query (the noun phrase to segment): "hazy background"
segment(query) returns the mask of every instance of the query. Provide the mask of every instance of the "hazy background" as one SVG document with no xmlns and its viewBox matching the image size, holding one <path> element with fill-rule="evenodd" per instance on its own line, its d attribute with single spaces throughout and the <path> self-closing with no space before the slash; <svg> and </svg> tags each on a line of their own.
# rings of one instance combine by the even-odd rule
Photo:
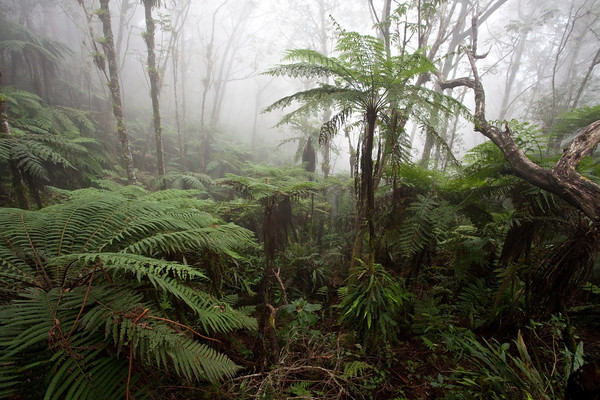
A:
<svg viewBox="0 0 600 400">
<path fill-rule="evenodd" d="M 336 24 L 342 28 L 376 36 L 379 32 L 373 26 L 383 10 L 384 0 L 209 0 L 165 0 L 153 13 L 158 22 L 156 37 L 159 69 L 162 78 L 161 105 L 168 147 L 172 147 L 176 130 L 191 142 L 203 128 L 211 131 L 215 137 L 252 148 L 258 160 L 293 164 L 297 144 L 281 142 L 303 134 L 290 127 L 275 127 L 281 113 L 262 114 L 261 110 L 280 97 L 311 86 L 314 82 L 265 76 L 260 74 L 279 62 L 286 49 L 311 48 L 335 56 Z M 590 0 L 483 0 L 477 1 L 426 1 L 441 16 L 454 11 L 449 27 L 461 24 L 468 30 L 472 13 L 496 8 L 479 28 L 479 53 L 490 52 L 478 66 L 483 77 L 488 101 L 488 119 L 508 119 L 517 118 L 544 126 L 568 107 L 567 97 L 571 105 L 580 83 L 586 78 L 586 89 L 576 102 L 578 106 L 597 102 L 598 73 L 595 68 L 599 39 L 599 2 Z M 104 113 L 110 118 L 109 94 L 105 79 L 93 63 L 94 41 L 102 37 L 101 25 L 93 12 L 100 6 L 93 0 L 1 0 L 0 5 L 4 15 L 35 33 L 65 43 L 70 51 L 55 79 L 62 79 L 70 89 L 43 93 L 50 99 Z M 139 0 L 110 0 L 114 34 L 120 62 L 124 107 L 134 147 L 148 148 L 152 145 L 151 107 L 146 66 L 146 48 L 142 35 L 145 30 L 143 7 Z M 470 122 L 457 120 L 452 149 L 459 158 L 467 149 L 483 141 L 483 137 L 474 133 Z M 331 156 L 335 171 L 348 170 L 347 139 L 341 136 L 335 142 L 340 154 Z M 424 139 L 421 129 L 408 124 L 414 138 L 412 154 L 415 161 L 420 160 Z M 447 72 L 450 77 L 468 76 L 471 68 L 458 55 Z M 13 75 L 4 65 L 5 84 L 28 86 L 21 74 Z M 397 20 L 390 28 L 400 35 L 415 27 Z M 442 67 L 447 43 L 443 43 L 436 56 L 437 64 Z M 394 2 L 393 7 L 420 5 L 418 1 Z M 441 17 L 432 17 L 434 38 Z M 416 12 L 414 7 L 403 17 L 407 22 Z M 472 92 L 464 96 L 464 104 L 471 105 Z M 461 8 L 471 10 L 461 17 L 457 11 Z M 470 44 L 470 37 L 465 37 L 462 44 Z M 408 44 L 416 50 L 416 41 Z"/>
</svg>

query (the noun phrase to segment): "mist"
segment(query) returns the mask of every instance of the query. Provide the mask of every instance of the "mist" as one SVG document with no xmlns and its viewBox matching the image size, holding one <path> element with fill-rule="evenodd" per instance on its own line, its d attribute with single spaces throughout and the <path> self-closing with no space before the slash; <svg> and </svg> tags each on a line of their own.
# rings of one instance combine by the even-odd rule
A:
<svg viewBox="0 0 600 400">
<path fill-rule="evenodd" d="M 297 165 L 308 129 L 318 131 L 324 116 L 305 120 L 310 126 L 277 125 L 283 115 L 295 106 L 267 113 L 261 111 L 278 99 L 315 86 L 316 80 L 268 76 L 264 72 L 281 63 L 286 50 L 304 48 L 316 50 L 326 55 L 336 56 L 336 39 L 341 30 L 382 37 L 381 21 L 387 1 L 366 1 L 313 0 L 304 2 L 267 0 L 230 0 L 218 1 L 166 0 L 153 9 L 156 26 L 156 60 L 160 83 L 160 104 L 168 168 L 198 170 L 197 160 L 188 165 L 177 159 L 177 154 L 197 153 L 202 143 L 210 143 L 211 150 L 225 144 L 237 146 L 256 160 L 277 165 Z M 542 130 L 566 109 L 597 102 L 598 73 L 597 68 L 598 3 L 588 0 L 550 1 L 541 6 L 538 1 L 517 0 L 476 2 L 435 2 L 433 8 L 420 10 L 410 2 L 391 2 L 389 30 L 391 39 L 391 53 L 424 51 L 447 78 L 469 76 L 472 71 L 460 46 L 470 46 L 470 20 L 476 12 L 482 17 L 478 31 L 479 52 L 486 54 L 478 66 L 487 95 L 487 115 L 498 120 L 517 119 L 539 125 Z M 5 85 L 13 85 L 39 93 L 45 100 L 70 107 L 77 106 L 98 114 L 107 128 L 111 125 L 111 103 L 106 77 L 93 57 L 102 51 L 102 26 L 97 15 L 98 1 L 55 0 L 2 0 L 2 15 L 39 36 L 64 45 L 55 65 L 38 77 L 14 69 L 15 58 L 5 47 L 2 65 Z M 143 2 L 132 0 L 113 0 L 109 4 L 115 42 L 125 117 L 137 168 L 148 169 L 152 152 L 152 110 L 144 34 L 146 28 Z M 411 117 L 405 128 L 411 140 L 410 158 L 414 162 L 428 162 L 432 154 L 438 169 L 448 165 L 443 149 L 448 148 L 458 160 L 472 147 L 485 141 L 483 136 L 474 132 L 467 117 L 443 122 L 438 137 L 429 144 L 425 127 Z M 347 138 L 340 134 L 333 138 L 332 171 L 349 173 L 349 146 L 357 146 L 361 129 L 354 127 Z M 445 91 L 473 109 L 472 94 L 464 91 Z M 424 86 L 436 90 L 436 79 L 430 76 Z M 466 33 L 457 39 L 459 30 Z M 420 17 L 423 25 L 415 24 Z"/>
</svg>

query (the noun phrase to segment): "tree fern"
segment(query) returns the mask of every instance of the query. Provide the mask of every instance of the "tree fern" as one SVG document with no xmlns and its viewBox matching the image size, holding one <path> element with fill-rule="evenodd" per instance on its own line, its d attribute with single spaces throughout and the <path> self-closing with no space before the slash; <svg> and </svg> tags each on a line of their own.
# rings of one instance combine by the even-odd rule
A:
<svg viewBox="0 0 600 400">
<path fill-rule="evenodd" d="M 0 164 L 6 164 L 13 159 L 35 197 L 38 189 L 48 184 L 66 187 L 75 186 L 77 181 L 83 182 L 92 174 L 102 170 L 101 163 L 103 159 L 101 150 L 93 153 L 89 150 L 98 144 L 92 139 L 82 137 L 83 133 L 93 133 L 93 124 L 84 112 L 64 107 L 52 107 L 45 105 L 41 98 L 29 92 L 8 87 L 3 89 L 0 94 L 8 106 L 7 112 L 12 135 L 8 136 L 0 136 Z"/>
<path fill-rule="evenodd" d="M 432 124 L 433 115 L 457 111 L 466 113 L 464 108 L 457 101 L 416 84 L 417 77 L 435 71 L 434 64 L 419 51 L 412 54 L 390 55 L 381 39 L 339 29 L 336 48 L 339 57 L 329 57 L 312 50 L 301 49 L 289 51 L 283 60 L 290 62 L 271 69 L 265 73 L 274 76 L 287 76 L 318 79 L 315 87 L 283 97 L 264 110 L 269 111 L 298 103 L 300 107 L 283 117 L 282 122 L 287 123 L 300 115 L 307 115 L 325 107 L 331 111 L 331 118 L 322 125 L 321 139 L 325 140 L 334 135 L 342 124 L 353 119 L 363 121 L 364 129 L 355 148 L 360 150 L 360 173 L 355 176 L 358 195 L 356 235 L 352 259 L 373 262 L 375 244 L 374 207 L 374 193 L 381 174 L 390 158 L 395 163 L 402 159 L 401 150 L 408 150 L 403 129 L 410 117 Z M 377 156 L 377 164 L 372 160 L 377 135 L 385 156 Z M 383 124 L 387 129 L 387 134 L 381 134 L 376 129 Z"/>
<path fill-rule="evenodd" d="M 238 368 L 232 361 L 209 346 L 209 336 L 242 328 L 256 329 L 256 321 L 200 289 L 207 278 L 199 265 L 195 266 L 164 259 L 169 255 L 199 252 L 205 249 L 226 254 L 252 242 L 252 235 L 246 230 L 231 224 L 226 224 L 198 209 L 187 193 L 180 191 L 171 192 L 171 201 L 158 201 L 142 190 L 125 188 L 122 193 L 87 189 L 73 194 L 65 203 L 35 211 L 0 209 L 0 267 L 0 362 L 10 373 L 0 381 L 0 393 L 18 393 L 50 399 L 97 399 L 100 393 L 107 398 L 124 398 L 124 392 L 146 391 L 154 384 L 145 380 L 144 368 L 160 367 L 185 379 L 215 380 L 234 374 Z M 192 316 L 184 323 L 169 315 L 157 301 L 158 296 L 172 300 Z M 23 378 L 46 383 L 43 393 L 28 393 Z"/>
<path fill-rule="evenodd" d="M 61 58 L 72 52 L 67 46 L 57 41 L 46 38 L 36 34 L 2 14 L 0 18 L 0 67 L 8 67 L 17 74 L 11 78 L 15 81 L 37 89 L 42 89 L 40 83 L 47 86 Z"/>
</svg>

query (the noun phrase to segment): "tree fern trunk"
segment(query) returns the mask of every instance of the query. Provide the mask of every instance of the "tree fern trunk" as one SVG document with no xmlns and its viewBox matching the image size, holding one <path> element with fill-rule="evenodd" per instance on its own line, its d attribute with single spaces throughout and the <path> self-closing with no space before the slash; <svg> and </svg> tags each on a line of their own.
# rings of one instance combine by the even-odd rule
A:
<svg viewBox="0 0 600 400">
<path fill-rule="evenodd" d="M 15 160 L 11 158 L 8 163 L 9 165 L 10 178 L 11 182 L 11 187 L 13 191 L 19 208 L 25 209 L 29 209 L 29 205 L 27 199 L 22 179 L 21 173 Z M 4 100 L 0 99 L 0 132 L 9 136 L 11 136 L 10 127 L 6 111 L 6 104 Z"/>
<path fill-rule="evenodd" d="M 160 88 L 158 71 L 156 66 L 155 43 L 155 25 L 152 16 L 152 9 L 154 5 L 154 0 L 143 0 L 145 11 L 146 32 L 144 33 L 144 37 L 147 47 L 147 53 L 148 73 L 150 82 L 153 113 L 153 120 L 155 135 L 157 163 L 157 168 L 158 176 L 162 177 L 166 173 L 164 159 L 162 131 L 159 101 L 159 94 Z"/>
<path fill-rule="evenodd" d="M 110 77 L 109 86 L 111 94 L 113 113 L 117 122 L 117 132 L 121 145 L 121 156 L 126 168 L 127 178 L 128 184 L 135 185 L 137 182 L 130 145 L 123 113 L 118 67 L 112 30 L 111 19 L 109 7 L 109 0 L 100 0 L 100 11 L 98 14 L 103 27 L 104 40 L 102 43 L 103 50 L 108 61 L 109 73 Z"/>
<path fill-rule="evenodd" d="M 374 210 L 375 206 L 374 197 L 374 188 L 373 165 L 372 153 L 374 142 L 374 134 L 377 116 L 376 110 L 371 108 L 367 112 L 367 120 L 366 135 L 363 140 L 360 161 L 360 174 L 355 178 L 359 180 L 359 190 L 356 220 L 356 236 L 353 249 L 351 266 L 355 268 L 360 260 L 370 265 L 373 263 L 374 245 Z M 366 240 L 367 246 L 367 251 L 364 250 L 364 244 Z"/>
</svg>

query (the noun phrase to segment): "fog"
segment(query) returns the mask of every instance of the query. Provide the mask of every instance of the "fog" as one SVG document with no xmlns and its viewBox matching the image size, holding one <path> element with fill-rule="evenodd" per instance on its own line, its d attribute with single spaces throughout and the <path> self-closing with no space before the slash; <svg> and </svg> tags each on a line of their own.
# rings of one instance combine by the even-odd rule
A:
<svg viewBox="0 0 600 400">
<path fill-rule="evenodd" d="M 167 151 L 174 154 L 178 133 L 191 148 L 201 131 L 209 132 L 212 139 L 251 149 L 256 160 L 280 164 L 297 164 L 296 151 L 300 141 L 289 140 L 307 135 L 289 126 L 276 126 L 282 115 L 294 108 L 268 113 L 260 112 L 277 99 L 314 86 L 315 80 L 267 76 L 262 73 L 280 63 L 286 49 L 310 48 L 335 57 L 336 36 L 340 29 L 381 37 L 377 22 L 384 12 L 385 0 L 305 0 L 163 0 L 152 12 L 157 23 L 156 34 L 157 69 L 160 75 L 160 109 L 165 130 Z M 592 0 L 549 1 L 529 0 L 494 0 L 475 2 L 463 1 L 391 2 L 393 9 L 407 7 L 391 22 L 392 53 L 398 53 L 401 41 L 406 51 L 415 52 L 419 46 L 419 34 L 429 29 L 424 51 L 431 52 L 437 67 L 451 78 L 471 75 L 471 67 L 456 45 L 470 45 L 472 38 L 468 34 L 457 44 L 449 33 L 434 53 L 431 46 L 441 30 L 469 32 L 473 13 L 484 17 L 479 27 L 479 53 L 488 55 L 477 62 L 487 96 L 487 114 L 490 119 L 519 119 L 543 126 L 572 105 L 580 106 L 597 102 L 598 73 L 596 69 L 600 5 Z M 86 108 L 110 116 L 110 96 L 106 78 L 94 63 L 93 56 L 101 48 L 102 26 L 95 12 L 100 7 L 97 0 L 2 0 L 3 15 L 37 34 L 66 44 L 69 50 L 59 64 L 57 77 L 68 84 L 69 90 L 53 88 L 43 95 L 61 104 Z M 130 137 L 136 150 L 151 146 L 152 112 L 144 35 L 146 29 L 143 4 L 136 0 L 111 0 L 109 4 L 120 71 L 124 109 Z M 474 132 L 467 118 L 446 123 L 446 140 L 452 133 L 451 149 L 459 159 L 470 148 L 484 141 L 483 136 Z M 331 161 L 334 172 L 348 171 L 348 139 L 341 135 L 333 139 L 338 152 Z M 420 161 L 426 140 L 423 127 L 409 121 L 405 131 L 414 136 L 411 153 L 412 161 Z M 36 86 L 22 74 L 13 74 L 9 65 L 2 65 L 6 84 L 32 89 Z M 451 94 L 472 109 L 472 92 L 455 90 Z M 359 130 L 355 129 L 350 139 L 357 143 Z M 321 121 L 313 117 L 314 130 L 318 130 Z M 434 78 L 425 84 L 434 90 Z"/>
</svg>

